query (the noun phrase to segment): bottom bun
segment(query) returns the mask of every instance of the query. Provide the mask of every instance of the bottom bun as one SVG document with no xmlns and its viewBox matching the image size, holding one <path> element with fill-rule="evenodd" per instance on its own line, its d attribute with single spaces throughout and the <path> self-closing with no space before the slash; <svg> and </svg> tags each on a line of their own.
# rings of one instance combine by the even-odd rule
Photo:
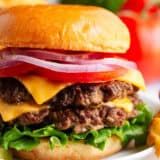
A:
<svg viewBox="0 0 160 160">
<path fill-rule="evenodd" d="M 74 142 L 70 142 L 64 147 L 56 147 L 52 150 L 51 150 L 49 145 L 48 142 L 43 140 L 38 147 L 31 151 L 13 151 L 14 156 L 21 159 L 22 160 L 97 160 L 110 155 L 119 151 L 123 148 L 122 147 L 120 140 L 116 137 L 113 137 L 108 140 L 107 139 L 107 144 L 104 150 L 102 151 L 90 145 L 85 144 L 81 143 Z"/>
</svg>

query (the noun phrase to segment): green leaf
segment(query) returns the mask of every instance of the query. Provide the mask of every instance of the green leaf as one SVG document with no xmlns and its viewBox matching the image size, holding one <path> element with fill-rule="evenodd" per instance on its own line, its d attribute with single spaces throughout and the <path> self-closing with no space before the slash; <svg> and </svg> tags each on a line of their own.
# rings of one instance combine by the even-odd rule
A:
<svg viewBox="0 0 160 160">
<path fill-rule="evenodd" d="M 153 116 L 147 105 L 142 103 L 142 104 L 137 105 L 136 107 L 139 112 L 139 114 L 136 118 L 131 121 L 132 124 L 144 124 L 144 122 L 147 126 L 149 124 L 152 119 Z"/>
<path fill-rule="evenodd" d="M 34 148 L 39 145 L 40 141 L 41 140 L 34 138 L 24 137 L 15 141 L 10 142 L 9 147 L 12 148 L 13 148 L 19 151 L 22 150 L 30 151 Z"/>
<path fill-rule="evenodd" d="M 55 146 L 59 146 L 67 144 L 68 140 L 69 139 L 73 141 L 83 141 L 83 142 L 91 145 L 102 150 L 104 149 L 104 148 L 107 144 L 107 139 L 108 139 L 113 135 L 115 135 L 119 137 L 124 145 L 126 145 L 130 140 L 134 139 L 137 145 L 142 144 L 144 144 L 146 139 L 148 126 L 152 118 L 152 116 L 151 112 L 147 109 L 148 107 L 144 104 L 140 104 L 136 106 L 139 113 L 139 114 L 134 120 L 128 121 L 121 127 L 108 128 L 104 128 L 99 130 L 95 130 L 89 131 L 85 133 L 80 134 L 72 133 L 66 133 L 55 129 L 53 125 L 42 127 L 44 128 L 37 129 L 35 130 L 30 128 L 14 126 L 13 128 L 9 128 L 4 131 L 4 133 L 1 133 L 0 143 L 3 148 L 7 150 L 8 148 L 12 148 L 18 150 L 25 150 L 27 151 L 31 150 L 39 144 L 42 137 L 43 138 L 48 139 L 48 141 L 52 150 Z"/>
<path fill-rule="evenodd" d="M 55 146 L 61 146 L 61 142 L 60 141 L 57 137 L 53 136 L 54 137 L 50 137 L 50 141 L 49 139 L 50 143 L 51 149 L 54 149 Z"/>
<path fill-rule="evenodd" d="M 117 128 L 105 128 L 98 131 L 90 131 L 86 133 L 80 134 L 73 134 L 71 135 L 72 139 L 77 140 L 83 140 L 85 143 L 90 144 L 100 149 L 104 149 L 104 146 L 105 148 L 107 138 L 112 137 L 110 136 L 115 135 L 119 137 L 124 145 L 126 145 L 130 140 L 134 139 L 137 145 L 142 144 L 144 144 L 146 139 L 147 133 L 147 129 L 150 122 L 152 118 L 152 115 L 148 108 L 145 104 L 140 104 L 136 106 L 139 113 L 139 114 L 135 119 L 130 122 L 127 121 L 124 126 Z"/>
<path fill-rule="evenodd" d="M 9 143 L 12 141 L 14 141 L 22 137 L 22 135 L 20 131 L 16 128 L 16 125 L 15 127 L 8 131 L 4 134 L 2 140 L 0 141 L 4 142 L 2 145 L 4 148 L 5 149 L 7 150 L 9 147 Z"/>
<path fill-rule="evenodd" d="M 62 145 L 65 145 L 67 143 L 68 139 L 67 135 L 64 133 L 53 128 L 55 127 L 52 126 L 48 126 L 44 128 L 43 128 L 33 131 L 32 136 L 35 137 L 39 138 L 48 137 L 53 137 L 54 136 L 59 138 L 61 142 Z"/>
<path fill-rule="evenodd" d="M 33 131 L 32 133 L 34 137 L 44 137 L 51 136 L 53 134 L 54 128 L 51 126 L 46 126 L 46 127 L 39 129 Z"/>
<path fill-rule="evenodd" d="M 35 130 L 33 130 L 33 131 L 28 128 L 18 129 L 17 126 L 14 127 L 4 133 L 1 139 L 1 145 L 2 145 L 4 149 L 13 148 L 17 150 L 31 150 L 40 143 L 40 139 L 43 138 L 50 138 L 51 146 L 55 145 L 55 142 L 60 142 L 61 145 L 65 145 L 66 144 L 68 140 L 68 136 L 64 133 L 56 130 L 53 126 L 47 126 L 43 128 Z"/>
<path fill-rule="evenodd" d="M 120 10 L 123 5 L 126 1 L 127 0 L 104 0 L 103 3 L 103 7 L 104 7 L 114 12 L 116 12 Z"/>
<path fill-rule="evenodd" d="M 60 0 L 61 3 L 68 4 L 77 4 L 90 5 L 94 5 L 103 7 L 112 11 L 115 12 L 119 11 L 122 7 L 126 1 L 127 0 Z"/>
</svg>

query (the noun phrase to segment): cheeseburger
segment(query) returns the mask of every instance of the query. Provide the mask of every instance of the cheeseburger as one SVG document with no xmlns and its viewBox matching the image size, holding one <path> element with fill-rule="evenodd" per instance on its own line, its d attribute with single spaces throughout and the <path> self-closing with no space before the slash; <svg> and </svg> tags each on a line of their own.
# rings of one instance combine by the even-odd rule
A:
<svg viewBox="0 0 160 160">
<path fill-rule="evenodd" d="M 5 150 L 12 150 L 15 156 L 25 160 L 80 160 L 99 159 L 119 151 L 126 146 L 132 141 L 136 145 L 145 144 L 147 130 L 151 117 L 151 115 L 146 106 L 138 96 L 137 91 L 145 89 L 144 79 L 134 63 L 121 58 L 123 53 L 129 48 L 130 38 L 127 27 L 123 24 L 119 18 L 112 13 L 104 9 L 90 6 L 54 5 L 38 5 L 36 6 L 22 6 L 5 9 L 0 12 L 0 46 L 4 46 L 4 49 L 0 51 L 0 130 L 1 137 L 0 144 Z"/>
</svg>

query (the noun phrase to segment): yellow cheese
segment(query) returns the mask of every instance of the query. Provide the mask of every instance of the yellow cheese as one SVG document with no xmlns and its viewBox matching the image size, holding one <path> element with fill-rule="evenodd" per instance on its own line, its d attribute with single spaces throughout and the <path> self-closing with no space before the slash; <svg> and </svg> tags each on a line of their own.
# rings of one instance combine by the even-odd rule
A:
<svg viewBox="0 0 160 160">
<path fill-rule="evenodd" d="M 140 89 L 145 90 L 145 84 L 142 74 L 137 70 L 132 69 L 130 70 L 124 75 L 118 78 L 117 80 L 124 81 L 130 83 L 134 85 Z"/>
<path fill-rule="evenodd" d="M 37 104 L 41 105 L 42 104 L 50 99 L 56 95 L 56 94 L 69 85 L 70 85 L 69 83 L 65 83 L 53 82 L 39 76 L 35 76 L 32 75 L 28 76 L 18 77 L 18 79 L 25 87 L 28 91 L 33 97 Z"/>
<path fill-rule="evenodd" d="M 43 77 L 30 75 L 30 76 L 17 77 L 19 81 L 23 84 L 28 91 L 33 97 L 36 102 L 36 103 L 40 105 L 44 103 L 53 97 L 59 92 L 65 88 L 66 87 L 72 84 L 70 83 L 63 83 L 50 81 L 44 78 Z M 132 69 L 133 70 L 130 70 L 124 75 L 116 79 L 118 80 L 128 82 L 136 86 L 141 89 L 145 89 L 145 84 L 142 76 L 140 72 Z"/>
<path fill-rule="evenodd" d="M 25 76 L 17 77 L 17 78 L 25 87 L 28 91 L 33 97 L 37 104 L 32 105 L 24 103 L 22 104 L 17 105 L 13 105 L 5 103 L 0 100 L 0 113 L 2 117 L 2 119 L 6 122 L 14 119 L 23 114 L 27 112 L 36 112 L 40 111 L 43 107 L 44 106 L 40 105 L 44 103 L 53 97 L 59 92 L 69 85 L 71 85 L 71 83 L 63 83 L 53 82 L 41 77 L 37 76 L 29 75 L 31 76 Z M 141 89 L 145 89 L 145 86 L 143 78 L 140 72 L 136 70 L 130 70 L 129 72 L 124 75 L 116 79 L 118 80 L 127 82 L 131 83 Z M 114 106 L 122 108 L 128 112 L 131 112 L 133 108 L 133 104 L 132 103 L 129 99 L 125 98 L 126 99 L 118 99 L 111 102 Z"/>
<path fill-rule="evenodd" d="M 124 99 L 116 99 L 110 102 L 111 104 L 112 102 L 113 106 L 117 106 L 116 107 L 124 109 L 125 111 L 130 113 L 131 112 L 133 111 L 134 107 L 134 106 L 130 99 L 126 98 L 122 98 Z"/>
<path fill-rule="evenodd" d="M 16 105 L 8 104 L 6 103 L 1 100 L 0 101 L 0 114 L 3 120 L 3 121 L 7 122 L 16 118 L 25 113 L 30 112 L 37 112 L 46 107 L 42 106 L 44 107 L 39 107 L 38 105 L 34 104 L 30 105 L 32 104 L 22 103 L 24 104 L 14 104 Z"/>
</svg>

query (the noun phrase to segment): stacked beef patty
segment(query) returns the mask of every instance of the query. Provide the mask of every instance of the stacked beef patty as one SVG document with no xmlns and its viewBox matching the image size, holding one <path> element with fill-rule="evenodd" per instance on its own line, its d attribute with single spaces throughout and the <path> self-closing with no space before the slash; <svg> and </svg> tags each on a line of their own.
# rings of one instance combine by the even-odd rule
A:
<svg viewBox="0 0 160 160">
<path fill-rule="evenodd" d="M 55 124 L 55 127 L 61 130 L 66 130 L 71 129 L 77 133 L 81 133 L 93 129 L 100 129 L 106 127 L 118 127 L 124 124 L 126 120 L 136 117 L 138 113 L 135 107 L 132 112 L 128 113 L 123 108 L 119 108 L 109 103 L 113 100 L 123 98 L 128 98 L 133 102 L 134 106 L 140 102 L 136 95 L 138 89 L 134 86 L 128 83 L 120 81 L 111 81 L 111 82 L 92 84 L 75 84 L 68 87 L 64 89 L 46 103 L 47 108 L 35 113 L 26 113 L 22 115 L 8 124 L 14 124 L 16 123 L 23 126 L 30 126 L 48 124 Z M 4 101 L 10 104 L 29 103 L 36 103 L 32 97 L 21 83 L 17 80 L 13 78 L 2 78 L 0 81 L 0 98 Z"/>
</svg>

